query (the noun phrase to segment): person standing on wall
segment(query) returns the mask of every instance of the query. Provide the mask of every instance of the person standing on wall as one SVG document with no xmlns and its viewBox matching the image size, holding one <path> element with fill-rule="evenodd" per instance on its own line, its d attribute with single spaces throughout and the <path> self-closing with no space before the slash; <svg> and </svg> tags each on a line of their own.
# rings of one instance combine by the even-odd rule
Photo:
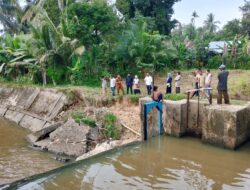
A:
<svg viewBox="0 0 250 190">
<path fill-rule="evenodd" d="M 115 92 L 116 80 L 113 75 L 110 79 L 110 86 L 112 94 L 112 96 L 115 96 Z"/>
<path fill-rule="evenodd" d="M 227 84 L 229 72 L 227 71 L 226 70 L 226 66 L 223 64 L 219 67 L 220 71 L 218 75 L 218 83 L 217 88 L 218 92 L 217 101 L 218 104 L 222 104 L 222 96 L 223 94 L 225 104 L 230 104 L 229 100 L 228 91 L 228 86 Z"/>
<path fill-rule="evenodd" d="M 144 79 L 146 86 L 147 90 L 147 94 L 150 95 L 151 95 L 152 84 L 153 80 L 151 76 L 150 77 L 149 73 L 147 73 L 145 78 Z"/>
<path fill-rule="evenodd" d="M 199 96 L 199 81 L 200 75 L 198 71 L 199 70 L 195 71 L 191 74 L 193 74 L 194 83 L 193 81 L 192 86 L 193 86 L 195 91 L 190 92 L 190 97 L 189 98 L 191 99 L 195 96 Z"/>
<path fill-rule="evenodd" d="M 205 88 L 211 88 L 211 85 L 212 75 L 209 69 L 208 68 L 206 72 L 205 83 Z M 212 103 L 211 89 L 206 89 L 205 92 L 205 94 L 209 100 L 210 104 Z"/>
<path fill-rule="evenodd" d="M 172 77 L 171 73 L 168 73 L 166 81 L 166 94 L 171 94 L 172 90 Z"/>
<path fill-rule="evenodd" d="M 132 90 L 133 84 L 133 78 L 129 73 L 126 78 L 127 93 L 128 95 L 130 90 L 131 95 L 132 94 L 133 94 Z"/>
<path fill-rule="evenodd" d="M 175 84 L 176 90 L 176 94 L 180 93 L 180 87 L 181 75 L 179 71 L 178 70 L 177 75 L 175 78 Z"/>
<path fill-rule="evenodd" d="M 198 83 L 198 89 L 203 89 L 205 86 L 205 75 L 202 70 L 203 69 L 198 69 L 196 77 L 196 79 Z M 198 96 L 200 95 L 204 96 L 205 95 L 204 90 L 198 90 L 196 95 Z"/>
</svg>

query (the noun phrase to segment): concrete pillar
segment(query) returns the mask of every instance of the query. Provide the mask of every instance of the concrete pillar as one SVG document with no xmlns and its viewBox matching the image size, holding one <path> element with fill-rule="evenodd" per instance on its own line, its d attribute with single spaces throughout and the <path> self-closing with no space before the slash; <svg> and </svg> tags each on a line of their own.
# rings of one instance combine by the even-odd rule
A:
<svg viewBox="0 0 250 190">
<path fill-rule="evenodd" d="M 174 101 L 166 100 L 164 105 L 165 105 L 164 109 L 165 108 L 164 112 L 166 112 L 166 116 L 165 114 L 164 117 L 163 126 L 167 134 L 171 136 L 181 137 L 182 136 L 185 134 L 186 122 L 186 111 L 187 107 L 186 100 Z"/>
</svg>

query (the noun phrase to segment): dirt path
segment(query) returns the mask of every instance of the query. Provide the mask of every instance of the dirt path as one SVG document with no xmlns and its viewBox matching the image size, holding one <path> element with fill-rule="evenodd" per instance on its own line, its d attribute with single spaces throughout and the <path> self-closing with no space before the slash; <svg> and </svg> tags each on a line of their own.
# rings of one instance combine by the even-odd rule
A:
<svg viewBox="0 0 250 190">
<path fill-rule="evenodd" d="M 141 128 L 140 130 L 141 125 L 140 116 L 139 106 L 133 105 L 126 102 L 127 103 L 118 103 L 108 109 L 113 113 L 120 119 L 122 123 L 136 131 L 136 132 L 141 133 Z M 132 132 L 124 128 L 125 133 L 123 133 L 123 139 L 136 138 L 138 138 L 139 137 Z"/>
</svg>

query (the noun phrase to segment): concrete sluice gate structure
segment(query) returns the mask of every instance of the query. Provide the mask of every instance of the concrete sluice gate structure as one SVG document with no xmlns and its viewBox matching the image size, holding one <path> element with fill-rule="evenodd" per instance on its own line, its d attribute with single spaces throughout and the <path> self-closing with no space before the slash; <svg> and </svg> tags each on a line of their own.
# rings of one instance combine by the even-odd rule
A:
<svg viewBox="0 0 250 190">
<path fill-rule="evenodd" d="M 163 107 L 162 118 L 164 134 L 176 137 L 189 136 L 193 136 L 201 138 L 202 142 L 234 150 L 250 139 L 250 103 L 242 106 L 236 105 L 209 105 L 208 101 L 204 101 L 190 100 L 188 104 L 186 100 L 174 101 L 164 100 L 162 107 Z M 145 115 L 144 117 L 145 109 L 145 104 L 153 101 L 150 97 L 140 99 L 141 126 L 142 136 L 143 137 L 146 129 L 147 138 L 151 138 L 159 135 L 158 118 L 158 112 L 155 107 L 147 116 L 147 127 L 145 130 Z"/>
</svg>

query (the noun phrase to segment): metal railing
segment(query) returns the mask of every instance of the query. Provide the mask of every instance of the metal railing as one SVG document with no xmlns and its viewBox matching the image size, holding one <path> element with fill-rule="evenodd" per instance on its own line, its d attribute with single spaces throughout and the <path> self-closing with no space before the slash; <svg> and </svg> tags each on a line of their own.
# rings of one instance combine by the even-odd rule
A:
<svg viewBox="0 0 250 190">
<path fill-rule="evenodd" d="M 198 99 L 197 114 L 197 127 L 199 127 L 200 113 L 199 115 L 200 109 L 199 111 L 200 107 L 200 94 L 201 90 L 203 93 L 205 90 L 209 90 L 212 91 L 213 89 L 209 87 L 210 88 L 201 88 L 188 90 L 186 91 L 187 97 L 187 101 L 186 116 L 186 128 L 188 128 L 189 117 L 189 113 L 190 97 L 191 93 L 193 93 L 191 98 L 193 97 L 196 92 L 198 92 Z M 204 95 L 207 97 L 205 98 L 208 98 L 209 104 L 212 104 L 212 93 L 210 92 L 209 96 Z"/>
</svg>

